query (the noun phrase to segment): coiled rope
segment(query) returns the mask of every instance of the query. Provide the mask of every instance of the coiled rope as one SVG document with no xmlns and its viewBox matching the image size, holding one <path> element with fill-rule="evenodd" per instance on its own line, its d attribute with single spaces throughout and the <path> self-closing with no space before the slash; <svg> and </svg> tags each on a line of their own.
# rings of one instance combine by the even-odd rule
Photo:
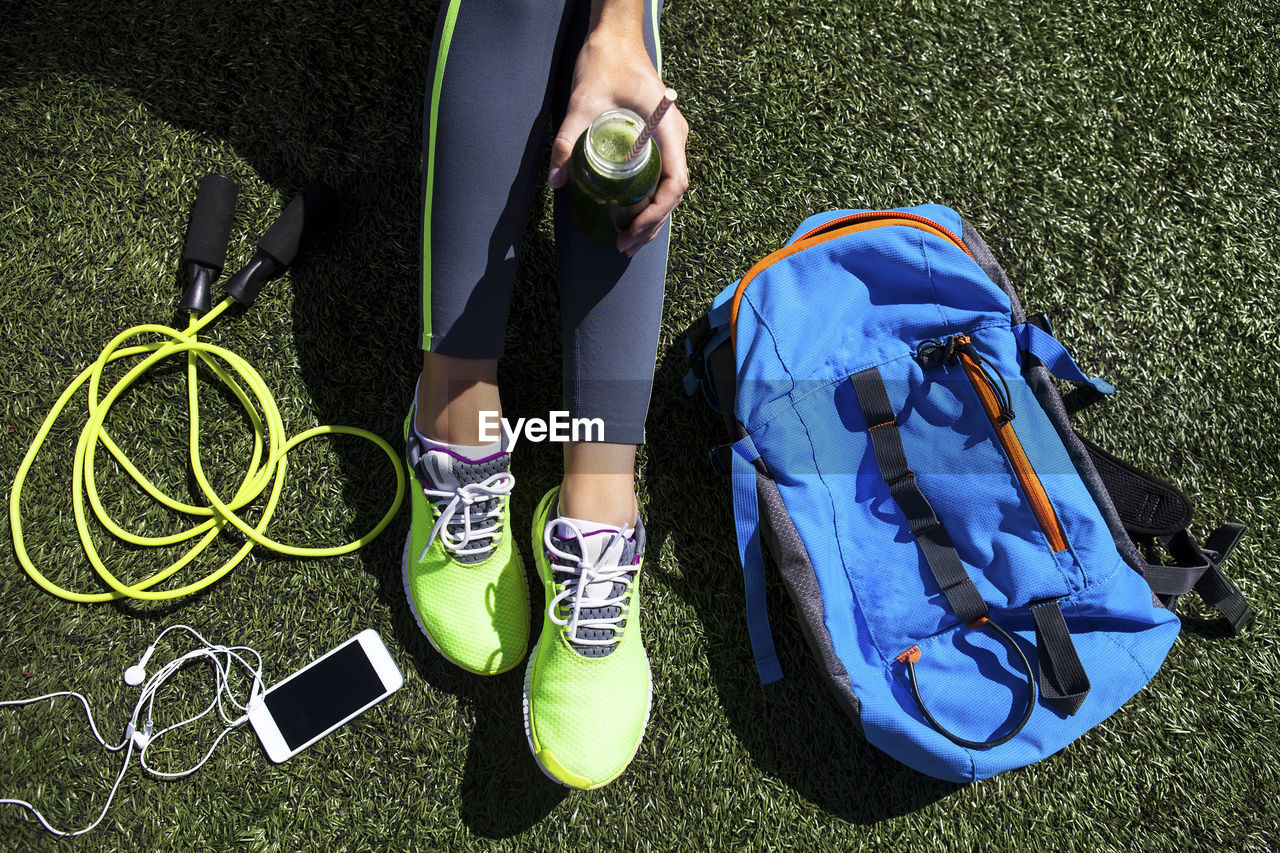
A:
<svg viewBox="0 0 1280 853">
<path fill-rule="evenodd" d="M 46 417 L 20 465 L 10 495 L 9 516 L 16 557 L 33 580 L 51 594 L 70 601 L 91 603 L 121 599 L 168 600 L 203 590 L 230 572 L 257 545 L 278 553 L 300 557 L 325 557 L 350 553 L 369 543 L 391 523 L 403 502 L 407 479 L 397 452 L 384 439 L 367 430 L 348 426 L 317 426 L 288 439 L 274 397 L 257 371 L 233 351 L 198 340 L 198 333 L 235 303 L 228 297 L 199 319 L 194 311 L 184 331 L 156 324 L 139 324 L 120 333 L 103 350 L 96 361 L 68 385 Z M 374 443 L 389 457 L 396 475 L 396 492 L 391 507 L 372 529 L 357 539 L 338 546 L 306 547 L 278 542 L 264 534 L 279 502 L 286 476 L 287 452 L 311 438 L 333 434 L 355 435 Z M 77 532 L 87 558 L 110 591 L 78 592 L 60 587 L 35 565 L 27 550 L 22 527 L 21 499 L 26 477 L 58 417 L 86 381 L 88 385 L 88 419 L 77 441 L 72 476 L 73 506 Z M 190 467 L 208 506 L 191 505 L 165 494 L 130 461 L 104 428 L 109 412 L 120 396 L 152 367 L 184 352 L 186 356 Z M 232 498 L 224 503 L 209 482 L 200 463 L 197 366 L 202 361 L 235 396 L 248 415 L 253 431 L 253 453 L 247 472 Z M 148 495 L 173 511 L 203 520 L 180 532 L 162 536 L 144 536 L 123 529 L 106 513 L 95 480 L 95 461 L 100 444 Z M 92 540 L 84 506 L 87 499 L 99 523 L 118 539 L 137 546 L 163 547 L 199 538 L 180 558 L 146 578 L 129 584 L 119 579 L 105 564 Z M 178 587 L 157 591 L 152 589 L 194 562 L 229 524 L 247 540 L 225 563 L 202 578 Z M 140 356 L 140 360 L 102 396 L 103 372 L 113 361 Z M 270 492 L 257 523 L 250 525 L 237 514 L 258 499 L 270 484 Z M 167 340 L 124 346 L 135 337 L 155 334 Z"/>
</svg>

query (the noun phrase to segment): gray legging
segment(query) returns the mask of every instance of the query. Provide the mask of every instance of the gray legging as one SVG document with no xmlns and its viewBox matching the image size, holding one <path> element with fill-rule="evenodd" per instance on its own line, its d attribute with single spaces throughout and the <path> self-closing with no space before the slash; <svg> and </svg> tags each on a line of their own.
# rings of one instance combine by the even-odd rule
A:
<svg viewBox="0 0 1280 853">
<path fill-rule="evenodd" d="M 424 113 L 423 156 L 422 302 L 423 348 L 446 356 L 495 359 L 501 356 L 518 251 L 526 227 L 550 131 L 566 112 L 575 60 L 587 32 L 589 0 L 446 0 L 439 14 Z M 563 398 L 572 418 L 601 418 L 606 442 L 642 444 L 655 360 L 665 277 L 669 224 L 630 259 L 613 247 L 594 243 L 577 231 L 564 189 L 555 192 L 554 218 L 561 311 Z M 661 69 L 656 27 L 662 0 L 646 0 L 645 44 L 656 68 Z"/>
</svg>

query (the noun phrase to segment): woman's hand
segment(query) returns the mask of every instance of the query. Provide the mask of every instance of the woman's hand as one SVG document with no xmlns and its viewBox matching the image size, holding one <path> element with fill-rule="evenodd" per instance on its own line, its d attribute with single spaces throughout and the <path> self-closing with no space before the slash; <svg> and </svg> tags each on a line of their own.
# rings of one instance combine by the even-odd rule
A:
<svg viewBox="0 0 1280 853">
<path fill-rule="evenodd" d="M 578 55 L 567 112 L 553 143 L 548 184 L 557 189 L 567 184 L 569 159 L 576 141 L 601 111 L 622 106 L 645 118 L 661 100 L 666 88 L 645 51 L 640 13 L 632 14 L 634 4 L 624 0 L 615 4 L 596 2 L 591 31 Z M 654 197 L 619 236 L 616 248 L 630 256 L 655 237 L 668 216 L 681 200 L 689 184 L 685 152 L 689 126 L 677 107 L 671 106 L 653 134 L 662 155 L 662 170 Z"/>
</svg>

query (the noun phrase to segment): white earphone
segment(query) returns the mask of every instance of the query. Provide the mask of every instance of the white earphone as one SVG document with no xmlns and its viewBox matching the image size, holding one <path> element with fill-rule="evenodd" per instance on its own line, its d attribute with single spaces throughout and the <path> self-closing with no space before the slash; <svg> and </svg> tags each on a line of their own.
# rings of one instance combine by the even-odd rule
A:
<svg viewBox="0 0 1280 853">
<path fill-rule="evenodd" d="M 92 733 L 105 749 L 114 752 L 125 750 L 125 758 L 101 812 L 93 823 L 80 830 L 65 832 L 54 828 L 32 804 L 19 799 L 0 799 L 0 804 L 14 804 L 29 810 L 48 831 L 59 836 L 76 836 L 89 832 L 101 822 L 112 802 L 135 749 L 142 769 L 156 777 L 177 778 L 193 773 L 205 764 L 225 735 L 248 721 L 248 709 L 262 697 L 262 658 L 254 649 L 242 646 L 225 646 L 211 643 L 188 625 L 174 625 L 162 630 L 137 663 L 124 671 L 124 682 L 130 686 L 143 688 L 125 727 L 122 740 L 116 745 L 108 744 L 99 732 L 87 700 L 79 692 L 63 691 L 21 700 L 0 701 L 0 707 L 25 705 L 62 696 L 75 696 L 84 707 Z M 209 660 L 215 668 L 215 687 L 211 701 L 202 712 L 153 733 L 153 713 L 157 691 L 183 666 L 197 660 Z M 225 725 L 201 760 L 192 767 L 179 771 L 161 771 L 147 765 L 145 757 L 146 750 L 166 734 L 202 719 L 216 708 Z M 168 663 L 148 679 L 146 667 L 164 636 L 175 629 L 183 629 L 201 643 L 201 647 L 187 652 Z M 243 702 L 237 698 L 229 683 L 233 671 L 237 665 L 251 678 L 248 694 Z M 145 705 L 147 718 L 140 729 L 137 722 Z M 227 704 L 241 713 L 235 717 L 228 713 Z M 251 656 L 253 664 L 245 656 Z"/>
<path fill-rule="evenodd" d="M 137 664 L 126 669 L 124 675 L 124 680 L 127 685 L 134 686 L 141 685 L 145 679 L 145 667 L 156 649 L 156 645 L 154 642 L 146 651 Z"/>
</svg>

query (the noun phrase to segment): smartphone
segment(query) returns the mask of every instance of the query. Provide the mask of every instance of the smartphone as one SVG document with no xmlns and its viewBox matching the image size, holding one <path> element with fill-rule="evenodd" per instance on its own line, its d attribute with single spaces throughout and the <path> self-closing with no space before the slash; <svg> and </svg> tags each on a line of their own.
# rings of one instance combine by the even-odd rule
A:
<svg viewBox="0 0 1280 853">
<path fill-rule="evenodd" d="M 379 702 L 403 685 L 403 677 L 376 631 L 367 629 L 268 689 L 248 710 L 249 719 L 271 761 L 280 764 Z"/>
</svg>

